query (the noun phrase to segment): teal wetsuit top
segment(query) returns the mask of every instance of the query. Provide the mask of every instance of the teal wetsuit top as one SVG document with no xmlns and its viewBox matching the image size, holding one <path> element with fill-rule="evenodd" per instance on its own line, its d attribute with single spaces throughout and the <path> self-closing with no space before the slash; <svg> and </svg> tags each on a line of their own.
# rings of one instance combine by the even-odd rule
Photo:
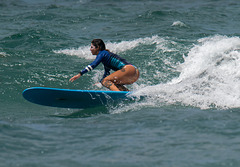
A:
<svg viewBox="0 0 240 167">
<path fill-rule="evenodd" d="M 126 60 L 115 54 L 107 51 L 105 50 L 101 51 L 100 51 L 95 60 L 89 65 L 80 72 L 81 76 L 82 75 L 92 70 L 97 67 L 100 63 L 103 63 L 105 71 L 103 76 L 101 80 L 100 79 L 100 83 L 106 76 L 110 75 L 110 71 L 111 69 L 115 71 L 122 69 L 124 66 L 130 64 Z"/>
</svg>

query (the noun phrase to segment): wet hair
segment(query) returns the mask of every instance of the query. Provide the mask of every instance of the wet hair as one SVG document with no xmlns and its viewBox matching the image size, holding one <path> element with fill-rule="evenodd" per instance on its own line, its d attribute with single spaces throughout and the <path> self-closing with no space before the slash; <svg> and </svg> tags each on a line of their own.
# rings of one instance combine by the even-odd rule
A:
<svg viewBox="0 0 240 167">
<path fill-rule="evenodd" d="M 100 51 L 106 50 L 105 43 L 100 39 L 93 39 L 91 43 L 95 46 L 95 47 L 100 49 Z"/>
</svg>

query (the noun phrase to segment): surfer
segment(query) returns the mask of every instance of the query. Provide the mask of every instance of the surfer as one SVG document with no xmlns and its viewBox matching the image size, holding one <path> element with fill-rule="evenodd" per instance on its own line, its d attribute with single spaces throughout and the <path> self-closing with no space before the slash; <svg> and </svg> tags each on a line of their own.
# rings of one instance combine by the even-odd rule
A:
<svg viewBox="0 0 240 167">
<path fill-rule="evenodd" d="M 91 43 L 90 52 L 91 50 L 92 55 L 97 55 L 95 60 L 78 74 L 72 77 L 69 81 L 73 82 L 74 81 L 79 78 L 84 74 L 92 70 L 96 67 L 101 63 L 103 63 L 105 72 L 100 82 L 103 86 L 113 91 L 130 91 L 123 85 L 128 85 L 133 83 L 137 81 L 139 77 L 140 74 L 138 69 L 133 65 L 127 62 L 126 60 L 115 54 L 106 49 L 105 44 L 101 39 L 94 39 Z M 110 75 L 110 69 L 116 71 L 111 74 Z"/>
</svg>

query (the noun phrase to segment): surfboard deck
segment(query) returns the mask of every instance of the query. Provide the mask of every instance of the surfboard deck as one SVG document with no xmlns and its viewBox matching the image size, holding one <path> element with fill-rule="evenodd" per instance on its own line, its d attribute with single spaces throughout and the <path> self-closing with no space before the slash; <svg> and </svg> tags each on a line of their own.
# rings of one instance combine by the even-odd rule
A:
<svg viewBox="0 0 240 167">
<path fill-rule="evenodd" d="M 88 90 L 84 90 L 62 89 L 54 88 L 42 87 L 34 87 L 26 89 L 25 89 L 22 94 L 24 98 L 30 102 L 41 105 L 54 107 L 67 108 L 76 108 L 83 109 L 106 105 L 122 101 L 132 99 L 128 96 L 132 93 L 131 92 L 123 91 L 106 91 Z"/>
</svg>

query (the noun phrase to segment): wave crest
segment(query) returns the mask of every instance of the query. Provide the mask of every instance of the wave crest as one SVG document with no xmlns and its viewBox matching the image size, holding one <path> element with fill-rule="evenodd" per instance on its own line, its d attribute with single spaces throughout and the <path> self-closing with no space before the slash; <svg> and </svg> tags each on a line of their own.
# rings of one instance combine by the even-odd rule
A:
<svg viewBox="0 0 240 167">
<path fill-rule="evenodd" d="M 184 59 L 186 60 L 181 64 L 179 66 L 180 75 L 169 83 L 146 87 L 136 92 L 135 95 L 138 96 L 144 95 L 148 97 L 148 101 L 154 102 L 154 105 L 165 104 L 181 104 L 187 106 L 191 106 L 198 107 L 202 109 L 219 108 L 219 109 L 232 108 L 240 108 L 240 37 L 231 37 L 221 36 L 217 36 L 209 37 L 197 40 L 199 43 L 192 48 Z"/>
</svg>

